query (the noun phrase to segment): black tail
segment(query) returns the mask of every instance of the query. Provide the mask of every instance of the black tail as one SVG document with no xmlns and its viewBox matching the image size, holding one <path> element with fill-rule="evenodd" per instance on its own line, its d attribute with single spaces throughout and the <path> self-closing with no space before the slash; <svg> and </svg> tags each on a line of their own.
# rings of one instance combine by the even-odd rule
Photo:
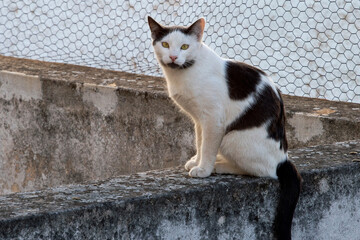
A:
<svg viewBox="0 0 360 240">
<path fill-rule="evenodd" d="M 299 196 L 301 190 L 301 186 L 302 180 L 296 168 L 290 161 L 287 160 L 278 164 L 276 173 L 278 177 L 280 184 L 280 199 L 275 219 L 275 235 L 276 239 L 281 240 L 291 240 L 291 228 L 293 216 L 297 202 L 298 202 Z"/>
</svg>

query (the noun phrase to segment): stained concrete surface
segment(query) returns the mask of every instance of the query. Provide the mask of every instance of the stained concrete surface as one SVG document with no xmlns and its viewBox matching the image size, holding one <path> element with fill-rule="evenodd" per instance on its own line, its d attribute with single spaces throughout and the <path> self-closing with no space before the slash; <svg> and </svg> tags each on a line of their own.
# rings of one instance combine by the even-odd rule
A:
<svg viewBox="0 0 360 240">
<path fill-rule="evenodd" d="M 122 176 L 111 180 L 95 182 L 85 185 L 73 185 L 32 192 L 0 196 L 0 239 L 250 239 L 271 239 L 275 208 L 277 204 L 279 187 L 277 181 L 272 179 L 225 175 L 214 175 L 205 179 L 192 179 L 181 167 Z M 303 187 L 293 222 L 293 239 L 357 239 L 360 235 L 360 162 L 360 141 L 352 141 L 292 150 L 288 153 L 299 169 L 304 180 Z"/>
<path fill-rule="evenodd" d="M 106 179 L 124 174 L 182 165 L 194 154 L 194 136 L 192 122 L 178 110 L 167 96 L 163 79 L 120 72 L 71 65 L 5 57 L 0 56 L 0 194 L 23 191 L 28 191 L 67 184 Z M 289 145 L 292 148 L 360 138 L 360 104 L 330 102 L 323 100 L 284 96 L 288 119 L 287 126 Z M 19 91 L 9 91 L 10 86 L 19 86 Z M 31 83 L 29 88 L 21 83 Z"/>
<path fill-rule="evenodd" d="M 138 173 L 146 170 L 172 167 L 183 163 L 194 153 L 192 124 L 171 102 L 166 94 L 163 79 L 104 70 L 61 64 L 47 63 L 0 56 L 0 190 L 4 195 L 0 196 L 0 239 L 203 239 L 271 239 L 273 218 L 278 196 L 278 182 L 270 179 L 235 176 L 212 176 L 206 179 L 190 179 L 182 167 Z M 299 168 L 304 179 L 304 186 L 295 215 L 293 227 L 293 239 L 355 239 L 359 236 L 360 210 L 360 145 L 358 141 L 324 145 L 336 141 L 360 138 L 360 113 L 359 104 L 338 103 L 323 100 L 284 96 L 288 119 L 287 128 L 291 147 L 322 145 L 317 146 L 290 150 L 289 156 Z M 6 193 L 37 190 L 37 191 L 13 194 Z M 21 91 L 13 91 L 11 86 L 18 86 Z M 31 88 L 24 87 L 22 83 L 30 83 Z"/>
</svg>

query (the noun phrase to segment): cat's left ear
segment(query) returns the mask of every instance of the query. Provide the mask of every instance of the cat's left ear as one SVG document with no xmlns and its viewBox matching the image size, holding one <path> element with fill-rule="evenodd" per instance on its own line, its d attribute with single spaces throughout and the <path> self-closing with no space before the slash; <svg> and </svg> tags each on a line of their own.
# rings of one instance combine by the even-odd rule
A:
<svg viewBox="0 0 360 240">
<path fill-rule="evenodd" d="M 198 20 L 189 27 L 188 26 L 188 31 L 191 35 L 192 34 L 196 35 L 198 41 L 201 41 L 202 39 L 203 34 L 205 25 L 205 19 L 203 18 L 201 18 Z"/>
</svg>

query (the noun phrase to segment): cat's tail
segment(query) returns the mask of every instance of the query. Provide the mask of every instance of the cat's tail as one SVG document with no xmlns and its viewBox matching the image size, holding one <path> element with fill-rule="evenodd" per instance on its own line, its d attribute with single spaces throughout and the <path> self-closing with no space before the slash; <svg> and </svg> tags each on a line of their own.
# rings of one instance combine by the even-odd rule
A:
<svg viewBox="0 0 360 240">
<path fill-rule="evenodd" d="M 281 240 L 291 240 L 291 228 L 294 211 L 298 201 L 302 183 L 302 179 L 295 166 L 289 160 L 285 160 L 285 161 L 278 164 L 276 173 L 278 177 L 280 184 L 280 198 L 279 203 L 276 214 L 275 221 L 275 235 L 276 239 Z"/>
</svg>

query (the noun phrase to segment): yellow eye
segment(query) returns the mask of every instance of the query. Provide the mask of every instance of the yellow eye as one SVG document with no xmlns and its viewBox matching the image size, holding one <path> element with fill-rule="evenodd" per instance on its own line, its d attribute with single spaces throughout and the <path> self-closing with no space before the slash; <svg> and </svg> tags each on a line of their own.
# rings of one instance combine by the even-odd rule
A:
<svg viewBox="0 0 360 240">
<path fill-rule="evenodd" d="M 181 47 L 182 50 L 185 50 L 189 48 L 189 45 L 187 44 L 183 44 Z"/>
<path fill-rule="evenodd" d="M 166 42 L 162 42 L 162 46 L 165 48 L 169 48 L 169 44 Z"/>
</svg>

